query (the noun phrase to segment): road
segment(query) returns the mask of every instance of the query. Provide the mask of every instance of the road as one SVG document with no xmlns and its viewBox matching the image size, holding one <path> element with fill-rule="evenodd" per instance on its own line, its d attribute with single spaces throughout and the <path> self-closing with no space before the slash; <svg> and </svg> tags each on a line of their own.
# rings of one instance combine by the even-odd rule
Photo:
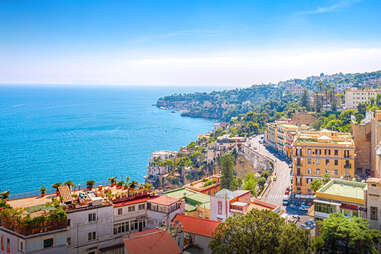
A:
<svg viewBox="0 0 381 254">
<path fill-rule="evenodd" d="M 272 203 L 278 205 L 282 205 L 283 196 L 287 187 L 290 187 L 291 181 L 290 170 L 288 163 L 283 160 L 281 160 L 269 151 L 267 149 L 264 145 L 259 143 L 259 142 L 264 135 L 260 135 L 253 138 L 248 141 L 253 148 L 257 147 L 256 151 L 271 158 L 275 161 L 274 172 L 273 174 L 277 176 L 277 180 L 272 182 L 264 194 L 263 194 L 261 199 L 262 201 Z"/>
</svg>

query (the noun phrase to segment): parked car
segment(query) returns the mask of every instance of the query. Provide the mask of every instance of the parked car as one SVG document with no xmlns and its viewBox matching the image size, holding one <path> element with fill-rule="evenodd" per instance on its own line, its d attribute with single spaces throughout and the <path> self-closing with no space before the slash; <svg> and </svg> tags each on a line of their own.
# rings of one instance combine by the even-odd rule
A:
<svg viewBox="0 0 381 254">
<path fill-rule="evenodd" d="M 305 224 L 308 228 L 312 229 L 315 228 L 316 225 L 314 220 L 311 219 L 311 220 L 306 221 Z"/>
<path fill-rule="evenodd" d="M 300 219 L 300 216 L 296 215 L 292 215 L 290 219 L 290 221 L 296 224 Z"/>
</svg>

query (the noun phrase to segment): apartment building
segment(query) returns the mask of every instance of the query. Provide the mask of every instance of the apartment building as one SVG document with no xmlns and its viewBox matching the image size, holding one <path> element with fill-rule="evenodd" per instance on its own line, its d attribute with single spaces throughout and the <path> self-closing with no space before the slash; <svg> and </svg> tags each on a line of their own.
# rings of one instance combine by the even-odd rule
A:
<svg viewBox="0 0 381 254">
<path fill-rule="evenodd" d="M 66 186 L 59 189 L 59 198 L 54 193 L 43 197 L 38 196 L 8 201 L 9 209 L 18 209 L 23 212 L 20 218 L 11 210 L 7 213 L 0 213 L 1 224 L 0 229 L 0 254 L 26 253 L 41 254 L 55 253 L 82 254 L 122 254 L 124 250 L 123 237 L 126 234 L 141 231 L 148 228 L 153 228 L 165 224 L 169 225 L 171 220 L 179 213 L 184 213 L 185 202 L 179 199 L 155 195 L 144 190 L 126 190 L 108 186 L 76 191 L 73 192 Z M 26 216 L 32 218 L 32 222 L 17 223 Z"/>
<path fill-rule="evenodd" d="M 355 149 L 354 142 L 350 133 L 344 133 L 325 130 L 320 131 L 303 131 L 298 134 L 292 146 L 293 180 L 293 191 L 296 195 L 297 198 L 313 198 L 313 192 L 311 189 L 311 182 L 316 178 L 322 178 L 326 173 L 332 178 L 339 178 L 352 179 L 355 175 L 354 169 Z"/>
<path fill-rule="evenodd" d="M 361 90 L 356 88 L 345 89 L 345 108 L 347 109 L 351 108 L 355 108 L 359 105 L 357 104 L 365 103 L 369 103 L 371 98 L 376 98 L 377 94 L 381 93 L 381 89 L 365 89 Z"/>
<path fill-rule="evenodd" d="M 369 176 L 379 177 L 381 172 L 380 162 L 381 150 L 381 110 L 377 110 L 374 112 L 368 112 L 365 119 L 360 123 L 352 123 L 353 136 L 356 149 L 356 157 L 355 161 L 356 165 L 356 174 L 361 176 L 365 178 Z"/>
<path fill-rule="evenodd" d="M 283 120 L 281 121 L 277 121 L 268 124 L 268 128 L 266 132 L 266 136 L 265 140 L 267 145 L 276 150 L 285 154 L 287 154 L 286 150 L 287 142 L 287 137 L 289 133 L 296 133 L 296 131 L 300 128 L 292 123 L 291 120 Z"/>
<path fill-rule="evenodd" d="M 328 218 L 330 213 L 341 213 L 347 217 L 357 217 L 366 218 L 367 216 L 366 194 L 367 190 L 367 184 L 362 182 L 349 181 L 337 179 L 333 179 L 325 185 L 320 188 L 315 194 L 316 198 L 314 200 L 314 215 L 315 219 L 323 219 Z"/>
<path fill-rule="evenodd" d="M 367 181 L 367 217 L 370 229 L 371 228 L 381 230 L 381 179 L 379 178 L 368 178 Z"/>
</svg>

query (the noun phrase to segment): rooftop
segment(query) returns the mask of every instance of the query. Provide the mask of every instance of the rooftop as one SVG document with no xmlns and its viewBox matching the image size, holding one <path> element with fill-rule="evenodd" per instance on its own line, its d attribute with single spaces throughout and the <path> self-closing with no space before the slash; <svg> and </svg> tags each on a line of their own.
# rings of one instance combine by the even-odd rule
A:
<svg viewBox="0 0 381 254">
<path fill-rule="evenodd" d="M 156 204 L 168 206 L 175 203 L 181 201 L 179 200 L 181 199 L 175 198 L 168 196 L 162 195 L 164 196 L 158 196 L 160 197 L 154 198 L 149 200 L 150 203 L 156 203 Z"/>
<path fill-rule="evenodd" d="M 333 200 L 346 201 L 364 204 L 365 200 L 364 194 L 367 188 L 367 184 L 366 183 L 351 181 L 333 179 L 326 184 L 322 187 L 316 192 L 316 197 L 323 198 L 328 198 Z"/>
<path fill-rule="evenodd" d="M 178 254 L 182 253 L 176 242 L 172 237 L 169 232 L 161 230 L 156 228 L 134 233 L 133 233 L 128 236 L 124 239 L 124 244 L 127 249 L 129 254 L 144 254 L 148 253 L 153 254 Z"/>
<path fill-rule="evenodd" d="M 185 233 L 186 232 L 204 236 L 208 237 L 212 237 L 214 232 L 215 232 L 217 227 L 220 223 L 220 222 L 191 216 L 185 215 L 177 214 L 173 221 L 176 226 L 179 221 L 181 223 L 184 228 Z"/>
<path fill-rule="evenodd" d="M 186 212 L 195 210 L 196 206 L 198 205 L 203 208 L 210 209 L 210 196 L 190 189 L 188 188 L 184 187 L 180 188 L 163 193 L 162 195 L 168 196 L 174 198 L 181 199 L 185 199 L 186 204 L 185 206 L 185 210 L 188 211 Z"/>
<path fill-rule="evenodd" d="M 239 197 L 248 193 L 250 193 L 250 191 L 248 190 L 239 190 L 233 191 L 233 192 L 227 189 L 223 189 L 221 190 L 215 194 L 215 197 L 220 198 L 227 198 L 229 200 L 233 199 L 237 197 Z"/>
</svg>

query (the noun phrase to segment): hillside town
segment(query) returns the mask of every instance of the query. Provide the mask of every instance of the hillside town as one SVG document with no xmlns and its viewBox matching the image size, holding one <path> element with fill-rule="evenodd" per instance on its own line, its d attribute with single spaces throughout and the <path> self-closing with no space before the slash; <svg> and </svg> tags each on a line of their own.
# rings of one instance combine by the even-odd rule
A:
<svg viewBox="0 0 381 254">
<path fill-rule="evenodd" d="M 345 76 L 340 76 L 342 93 L 319 87 L 312 91 L 300 85 L 297 81 L 281 83 L 290 99 L 284 107 L 284 112 L 272 118 L 260 111 L 242 113 L 226 121 L 217 122 L 210 132 L 199 135 L 198 139 L 176 151 L 155 151 L 149 160 L 145 183 L 110 177 L 107 184 L 100 185 L 88 180 L 85 189 L 71 182 L 53 184 L 56 193 L 47 193 L 46 188 L 41 187 L 41 195 L 10 199 L 9 192 L 1 192 L 0 207 L 0 253 L 24 254 L 35 253 L 137 254 L 150 253 L 224 253 L 221 246 L 237 244 L 234 232 L 253 234 L 255 230 L 273 231 L 261 228 L 262 219 L 280 230 L 278 237 L 283 234 L 298 239 L 291 244 L 289 239 L 277 238 L 273 253 L 377 253 L 380 249 L 381 231 L 381 89 L 358 86 L 345 82 Z M 329 239 L 331 230 L 327 222 L 355 226 L 363 230 L 352 238 L 348 237 Z M 366 80 L 365 85 L 381 86 L 379 78 L 374 82 Z M 369 252 L 354 252 L 353 248 L 364 248 L 366 244 Z M 238 251 L 231 253 L 252 253 L 236 247 Z M 329 246 L 322 244 L 322 240 L 336 243 Z M 255 244 L 251 243 L 246 250 L 254 248 Z M 261 107 L 272 103 L 264 101 Z"/>
</svg>

